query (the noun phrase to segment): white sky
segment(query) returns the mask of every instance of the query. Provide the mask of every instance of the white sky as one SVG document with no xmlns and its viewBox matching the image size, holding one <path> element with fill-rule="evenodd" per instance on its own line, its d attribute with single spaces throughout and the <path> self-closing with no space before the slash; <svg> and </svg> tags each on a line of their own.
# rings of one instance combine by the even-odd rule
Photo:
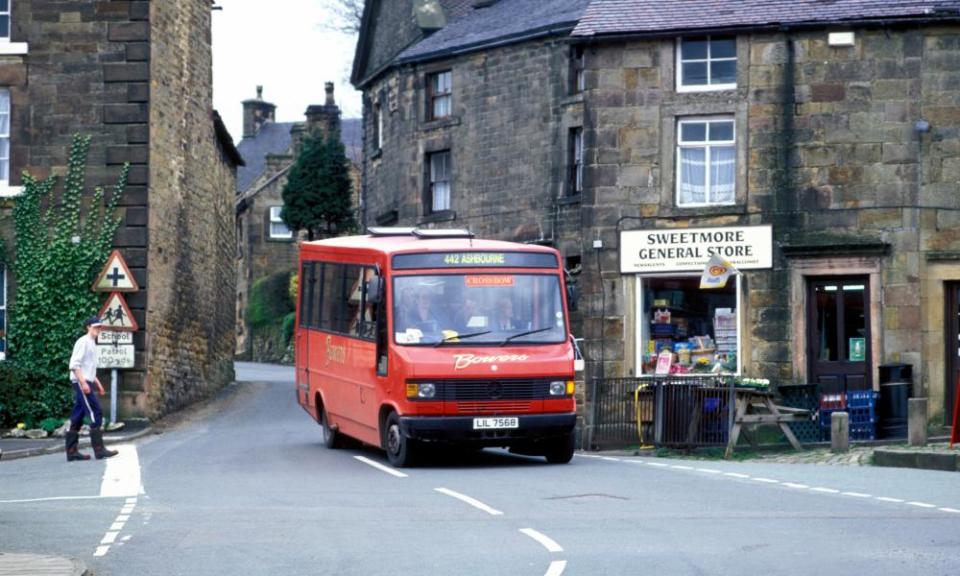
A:
<svg viewBox="0 0 960 576">
<path fill-rule="evenodd" d="M 277 105 L 277 121 L 302 121 L 308 104 L 324 104 L 324 82 L 335 82 L 335 96 L 345 119 L 362 115 L 361 95 L 348 83 L 356 41 L 355 37 L 327 30 L 322 26 L 331 19 L 324 0 L 272 0 L 266 3 L 249 0 L 217 0 L 223 11 L 213 11 L 213 56 L 214 104 L 237 143 L 242 139 L 242 101 L 256 96 L 256 85 L 264 85 L 263 99 Z"/>
</svg>

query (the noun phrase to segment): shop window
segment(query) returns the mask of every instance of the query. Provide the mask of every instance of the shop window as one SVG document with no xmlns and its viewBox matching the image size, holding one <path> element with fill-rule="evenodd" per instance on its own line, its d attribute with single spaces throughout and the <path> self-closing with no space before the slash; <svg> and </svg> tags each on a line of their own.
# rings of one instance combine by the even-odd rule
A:
<svg viewBox="0 0 960 576">
<path fill-rule="evenodd" d="M 677 127 L 677 204 L 682 207 L 690 207 L 714 205 L 727 205 L 735 203 L 736 169 L 736 148 L 734 119 L 730 117 L 715 117 L 711 118 L 692 118 L 679 120 Z"/>
<path fill-rule="evenodd" d="M 695 91 L 732 89 L 736 88 L 736 39 L 731 36 L 706 36 L 680 39 L 678 49 L 677 82 L 678 91 Z"/>
<path fill-rule="evenodd" d="M 700 276 L 640 277 L 640 350 L 638 355 L 642 368 L 641 372 L 646 375 L 661 373 L 682 374 L 739 373 L 740 343 L 739 333 L 739 276 L 730 279 L 726 287 L 719 289 L 700 290 Z M 670 361 L 667 366 L 661 361 L 658 373 L 658 360 L 663 352 L 668 352 Z"/>
<path fill-rule="evenodd" d="M 441 72 L 433 73 L 427 75 L 427 116 L 428 120 L 436 120 L 448 117 L 452 114 L 452 71 L 448 70 Z"/>
<path fill-rule="evenodd" d="M 291 231 L 281 217 L 282 206 L 270 206 L 269 221 L 269 237 L 272 239 L 291 239 L 293 235 Z"/>
</svg>

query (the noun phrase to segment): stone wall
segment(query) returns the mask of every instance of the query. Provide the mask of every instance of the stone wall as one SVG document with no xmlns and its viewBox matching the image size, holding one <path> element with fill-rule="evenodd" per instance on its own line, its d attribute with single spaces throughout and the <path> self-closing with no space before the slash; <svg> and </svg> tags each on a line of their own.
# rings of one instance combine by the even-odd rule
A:
<svg viewBox="0 0 960 576">
<path fill-rule="evenodd" d="M 233 265 L 236 253 L 234 215 L 235 175 L 217 144 L 212 117 L 212 95 L 210 13 L 207 1 L 171 3 L 151 2 L 151 80 L 150 134 L 151 150 L 150 177 L 149 253 L 148 348 L 146 395 L 150 416 L 162 415 L 213 392 L 233 378 L 233 364 L 236 274 Z"/>
</svg>

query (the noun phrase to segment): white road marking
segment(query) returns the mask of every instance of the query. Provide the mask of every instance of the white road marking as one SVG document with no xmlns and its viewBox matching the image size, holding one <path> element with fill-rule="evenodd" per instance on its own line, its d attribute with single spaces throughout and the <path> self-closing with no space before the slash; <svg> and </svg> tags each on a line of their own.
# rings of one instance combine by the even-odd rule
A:
<svg viewBox="0 0 960 576">
<path fill-rule="evenodd" d="M 111 544 L 115 542 L 119 532 L 113 531 L 110 532 L 107 532 L 101 542 L 101 544 Z"/>
<path fill-rule="evenodd" d="M 122 530 L 125 524 L 125 522 L 114 522 L 111 526 L 109 530 L 114 531 L 118 531 Z"/>
<path fill-rule="evenodd" d="M 940 511 L 951 513 L 960 514 L 960 510 L 951 508 L 943 507 L 945 508 L 939 508 Z"/>
<path fill-rule="evenodd" d="M 696 470 L 700 472 L 712 474 L 722 474 L 722 471 L 720 470 L 704 468 L 697 468 Z"/>
<path fill-rule="evenodd" d="M 126 542 L 130 540 L 132 537 L 132 535 L 127 535 L 122 538 L 121 539 L 122 542 Z"/>
<path fill-rule="evenodd" d="M 680 465 L 671 465 L 670 467 L 674 469 L 681 470 L 694 470 L 694 468 L 690 466 Z"/>
<path fill-rule="evenodd" d="M 98 495 L 94 496 L 66 496 L 39 498 L 27 499 L 5 500 L 0 500 L 0 504 L 31 503 L 41 502 L 58 501 L 83 500 L 110 498 L 109 496 L 103 496 Z"/>
<path fill-rule="evenodd" d="M 121 509 L 121 514 L 125 514 L 128 515 L 132 513 L 134 508 L 133 506 L 129 506 Z"/>
<path fill-rule="evenodd" d="M 105 555 L 108 551 L 110 547 L 109 545 L 105 546 L 98 546 L 94 554 L 92 555 L 95 557 L 101 557 Z"/>
<path fill-rule="evenodd" d="M 896 503 L 902 503 L 905 501 L 902 499 L 886 497 L 876 497 L 877 500 L 885 502 Z"/>
<path fill-rule="evenodd" d="M 452 497 L 462 501 L 470 505 L 491 515 L 503 515 L 503 512 L 495 509 L 471 497 L 446 488 L 435 488 L 435 491 Z"/>
<path fill-rule="evenodd" d="M 872 496 L 870 494 L 855 492 L 846 491 L 848 492 L 841 492 L 841 496 L 842 495 L 859 498 L 871 498 Z"/>
<path fill-rule="evenodd" d="M 738 473 L 728 472 L 723 474 L 725 475 L 725 476 L 742 479 L 749 479 L 750 477 L 749 475 Z"/>
<path fill-rule="evenodd" d="M 405 478 L 409 475 L 400 472 L 377 462 L 362 456 L 354 456 L 355 459 L 381 471 L 399 478 Z"/>
<path fill-rule="evenodd" d="M 922 508 L 936 508 L 936 506 L 935 505 L 922 502 L 915 501 L 911 501 L 906 504 Z"/>
<path fill-rule="evenodd" d="M 664 468 L 669 466 L 668 464 L 656 462 L 647 462 L 648 465 L 658 467 Z"/>
<path fill-rule="evenodd" d="M 563 560 L 552 561 L 545 576 L 561 576 L 565 569 L 567 562 Z"/>
<path fill-rule="evenodd" d="M 130 443 L 114 447 L 118 451 L 118 455 L 107 459 L 100 490 L 100 496 L 116 496 L 129 497 L 138 495 L 141 487 L 141 475 L 139 461 L 136 447 Z"/>
<path fill-rule="evenodd" d="M 755 477 L 751 479 L 757 482 L 758 482 L 774 484 L 779 484 L 780 482 L 778 480 L 761 477 Z"/>
<path fill-rule="evenodd" d="M 621 460 L 617 458 L 609 457 L 601 457 L 602 460 L 618 462 L 622 461 Z"/>
<path fill-rule="evenodd" d="M 550 553 L 563 552 L 563 548 L 553 540 L 547 536 L 531 528 L 526 528 L 524 529 L 520 529 L 519 531 L 533 539 L 545 547 Z"/>
<path fill-rule="evenodd" d="M 124 522 L 128 521 L 130 516 L 128 515 L 120 515 L 116 518 L 115 522 Z"/>
<path fill-rule="evenodd" d="M 822 487 L 814 487 L 810 489 L 813 491 L 824 493 L 835 494 L 839 494 L 840 491 L 835 489 Z"/>
<path fill-rule="evenodd" d="M 136 504 L 137 502 L 137 498 L 135 497 L 131 497 L 133 498 L 127 498 L 126 500 L 126 504 Z"/>
<path fill-rule="evenodd" d="M 803 484 L 787 482 L 783 482 L 783 485 L 790 488 L 799 489 L 806 489 L 810 486 Z"/>
</svg>

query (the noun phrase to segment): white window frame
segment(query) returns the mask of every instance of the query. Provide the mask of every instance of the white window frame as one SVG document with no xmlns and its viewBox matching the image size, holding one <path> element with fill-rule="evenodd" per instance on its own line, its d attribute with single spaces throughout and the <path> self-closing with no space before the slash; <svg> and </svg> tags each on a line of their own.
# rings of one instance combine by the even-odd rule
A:
<svg viewBox="0 0 960 576">
<path fill-rule="evenodd" d="M 7 101 L 7 131 L 0 130 L 0 140 L 6 140 L 8 144 L 7 158 L 0 160 L 0 162 L 6 161 L 7 165 L 7 179 L 0 179 L 0 197 L 13 197 L 19 195 L 22 191 L 22 187 L 16 186 L 10 186 L 10 156 L 12 144 L 10 140 L 10 135 L 12 119 L 12 100 L 9 88 L 0 88 L 0 97 L 5 97 Z"/>
<path fill-rule="evenodd" d="M 9 322 L 7 300 L 8 296 L 7 289 L 7 269 L 5 263 L 0 263 L 0 296 L 3 296 L 0 300 L 0 309 L 3 313 L 3 320 L 0 324 L 0 332 L 2 332 L 2 336 L 0 336 L 0 340 L 2 340 L 4 345 L 2 350 L 0 350 L 0 362 L 6 359 L 6 353 L 9 343 L 9 336 L 7 330 L 7 326 Z"/>
<path fill-rule="evenodd" d="M 448 69 L 427 74 L 429 104 L 429 121 L 442 120 L 453 116 L 453 107 L 452 96 L 453 92 L 452 77 L 452 69 Z M 445 91 L 439 92 L 434 88 L 434 81 L 438 84 L 442 84 L 441 79 L 446 76 L 449 81 L 446 87 Z M 446 101 L 447 114 L 437 115 L 437 103 L 441 101 Z"/>
<path fill-rule="evenodd" d="M 269 206 L 269 225 L 268 234 L 270 239 L 279 239 L 281 240 L 294 238 L 292 232 L 283 221 L 280 215 L 283 206 Z M 281 225 L 288 230 L 286 233 L 274 233 L 274 225 Z"/>
<path fill-rule="evenodd" d="M 571 153 L 573 176 L 571 180 L 572 189 L 568 195 L 574 195 L 582 193 L 583 189 L 583 168 L 584 170 L 583 145 L 584 133 L 582 127 L 571 128 L 571 133 L 570 144 L 572 147 Z"/>
<path fill-rule="evenodd" d="M 376 132 L 377 136 L 376 141 L 376 150 L 381 150 L 383 146 L 383 110 L 382 105 L 378 102 L 375 106 L 375 110 Z"/>
<path fill-rule="evenodd" d="M 14 0 L 8 0 L 7 9 L 4 11 L 0 11 L 0 16 L 7 16 L 8 20 L 8 34 L 5 36 L 0 36 L 0 55 L 24 55 L 28 53 L 28 44 L 24 42 L 12 42 L 13 21 L 12 14 L 12 7 Z"/>
<path fill-rule="evenodd" d="M 706 36 L 707 40 L 707 58 L 686 60 L 686 62 L 705 62 L 707 66 L 708 84 L 685 85 L 683 82 L 683 65 L 684 61 L 682 51 L 684 37 L 677 38 L 675 51 L 676 55 L 676 87 L 678 92 L 699 92 L 729 90 L 736 89 L 737 82 L 730 83 L 716 84 L 710 83 L 711 69 L 710 63 L 718 61 L 733 61 L 736 63 L 738 59 L 736 53 L 736 38 L 734 35 L 735 53 L 734 57 L 718 58 L 711 58 L 711 52 L 712 48 L 710 42 L 712 36 Z M 686 37 L 689 39 L 694 37 Z"/>
<path fill-rule="evenodd" d="M 657 278 L 700 277 L 700 273 L 692 272 L 677 272 L 673 273 L 636 275 L 636 285 L 635 332 L 636 340 L 635 359 L 636 373 L 641 376 L 654 376 L 643 371 L 645 349 L 650 337 L 650 326 L 644 326 L 645 322 L 644 281 Z M 743 374 L 744 359 L 743 352 L 743 330 L 744 326 L 743 305 L 743 286 L 741 282 L 742 274 L 734 274 L 727 282 L 735 282 L 737 330 L 737 370 L 733 373 L 725 373 L 721 375 L 739 376 Z M 704 373 L 692 373 L 672 375 L 679 377 L 703 377 Z"/>
<path fill-rule="evenodd" d="M 737 201 L 737 161 L 736 118 L 732 115 L 723 115 L 721 116 L 691 117 L 679 118 L 676 123 L 675 178 L 675 196 L 676 206 L 682 208 L 735 205 Z M 704 148 L 706 151 L 704 163 L 705 174 L 706 202 L 693 202 L 685 203 L 681 202 L 682 169 L 681 152 L 682 148 Z M 711 202 L 711 147 L 732 146 L 734 150 L 734 177 L 733 184 L 734 188 L 732 198 L 729 202 Z M 707 140 L 696 143 L 691 142 L 683 143 L 681 139 L 682 131 L 682 125 L 690 123 L 707 123 Z M 725 141 L 709 141 L 709 124 L 713 122 L 733 122 L 733 140 Z"/>
<path fill-rule="evenodd" d="M 428 154 L 428 172 L 430 199 L 430 213 L 444 212 L 452 209 L 452 152 L 449 150 L 439 150 Z M 434 161 L 442 155 L 447 156 L 445 180 L 435 180 L 434 169 Z M 446 203 L 443 205 L 438 205 L 437 201 L 436 186 L 439 183 L 446 183 Z"/>
</svg>

